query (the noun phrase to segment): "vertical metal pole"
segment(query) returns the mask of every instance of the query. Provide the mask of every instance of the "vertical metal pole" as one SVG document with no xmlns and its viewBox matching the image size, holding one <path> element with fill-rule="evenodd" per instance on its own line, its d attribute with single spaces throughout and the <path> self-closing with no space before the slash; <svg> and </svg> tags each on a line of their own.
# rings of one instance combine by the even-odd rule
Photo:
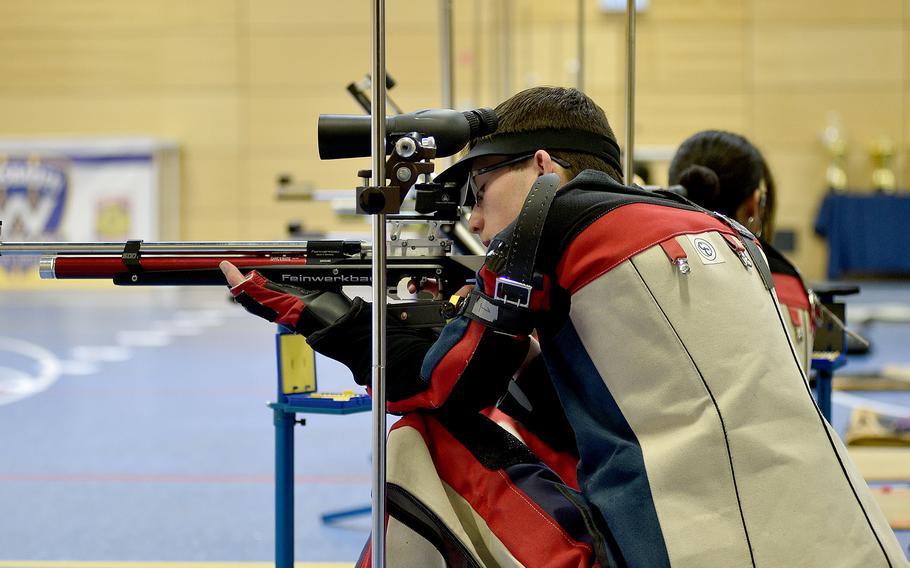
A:
<svg viewBox="0 0 910 568">
<path fill-rule="evenodd" d="M 585 53 L 585 0 L 578 0 L 577 45 L 577 66 L 576 85 L 578 90 L 584 91 Z"/>
<path fill-rule="evenodd" d="M 372 476 L 372 535 L 371 568 L 384 568 L 386 564 L 385 528 L 386 506 L 386 401 L 385 380 L 386 358 L 386 214 L 377 214 L 373 216 L 372 299 L 372 415 L 373 419 L 372 442 L 373 469 Z M 386 97 L 385 26 L 385 0 L 373 0 L 372 25 L 372 65 L 371 132 L 373 148 L 372 153 L 372 187 L 385 187 L 385 152 L 386 144 L 385 119 Z"/>
<path fill-rule="evenodd" d="M 452 0 L 440 0 L 439 32 L 440 40 L 440 66 L 441 104 L 442 108 L 455 109 L 454 94 L 454 52 L 453 21 Z M 449 156 L 439 160 L 440 171 L 453 163 L 453 157 Z"/>
<path fill-rule="evenodd" d="M 442 108 L 454 109 L 454 90 L 453 19 L 452 0 L 440 0 L 440 62 L 441 98 Z"/>
<path fill-rule="evenodd" d="M 511 16 L 512 0 L 500 0 L 500 67 L 500 101 L 504 100 L 512 94 L 511 80 L 512 62 L 512 37 L 511 32 L 512 20 Z"/>
<path fill-rule="evenodd" d="M 473 109 L 481 106 L 482 92 L 482 58 L 484 53 L 482 48 L 485 35 L 482 25 L 482 7 L 484 0 L 474 0 L 472 35 L 473 70 L 472 91 L 472 97 L 471 104 Z"/>
<path fill-rule="evenodd" d="M 633 156 L 634 152 L 634 117 L 635 103 L 634 99 L 635 87 L 635 26 L 636 4 L 635 0 L 627 0 L 627 14 L 628 18 L 626 32 L 627 47 L 626 78 L 626 91 L 625 95 L 626 109 L 626 117 L 624 145 L 624 180 L 627 185 L 631 184 L 634 176 Z"/>
</svg>

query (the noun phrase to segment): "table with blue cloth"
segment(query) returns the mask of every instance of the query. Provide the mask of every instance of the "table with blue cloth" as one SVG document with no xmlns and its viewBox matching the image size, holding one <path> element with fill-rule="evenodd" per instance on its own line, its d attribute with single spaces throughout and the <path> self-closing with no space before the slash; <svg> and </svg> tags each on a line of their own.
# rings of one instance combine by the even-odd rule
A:
<svg viewBox="0 0 910 568">
<path fill-rule="evenodd" d="M 829 252 L 828 279 L 836 279 L 844 275 L 894 276 L 899 275 L 910 275 L 910 233 L 906 230 L 910 224 L 910 193 L 887 194 L 879 193 L 831 192 L 823 200 L 815 224 L 815 233 L 827 239 Z"/>
</svg>

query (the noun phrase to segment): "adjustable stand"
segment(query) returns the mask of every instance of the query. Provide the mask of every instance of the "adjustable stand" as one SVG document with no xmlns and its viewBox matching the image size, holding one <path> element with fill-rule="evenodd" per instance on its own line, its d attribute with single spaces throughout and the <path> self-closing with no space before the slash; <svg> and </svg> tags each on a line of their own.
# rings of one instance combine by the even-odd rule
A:
<svg viewBox="0 0 910 568">
<path fill-rule="evenodd" d="M 816 401 L 825 419 L 831 422 L 832 408 L 832 387 L 834 371 L 846 364 L 845 304 L 834 301 L 836 296 L 851 295 L 859 292 L 859 287 L 846 285 L 816 285 L 813 290 L 819 302 L 824 308 L 818 321 L 813 349 L 812 367 L 816 372 Z"/>
<path fill-rule="evenodd" d="M 296 424 L 305 425 L 305 419 L 298 419 L 296 414 L 347 414 L 371 411 L 371 402 L 369 396 L 347 393 L 337 394 L 317 393 L 312 354 L 303 337 L 280 326 L 276 338 L 276 347 L 278 366 L 277 402 L 268 404 L 272 408 L 275 431 L 275 522 L 276 568 L 294 568 L 294 428 Z"/>
</svg>

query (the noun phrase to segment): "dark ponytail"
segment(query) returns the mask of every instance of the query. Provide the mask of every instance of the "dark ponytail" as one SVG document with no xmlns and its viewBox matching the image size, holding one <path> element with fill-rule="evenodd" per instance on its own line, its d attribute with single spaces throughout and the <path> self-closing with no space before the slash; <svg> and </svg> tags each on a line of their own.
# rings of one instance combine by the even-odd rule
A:
<svg viewBox="0 0 910 568">
<path fill-rule="evenodd" d="M 688 167 L 679 174 L 677 184 L 685 188 L 687 198 L 711 210 L 713 204 L 717 203 L 720 192 L 720 182 L 718 176 L 714 171 L 707 167 L 695 164 Z"/>
<path fill-rule="evenodd" d="M 740 205 L 754 193 L 764 178 L 768 191 L 768 198 L 773 203 L 773 181 L 761 153 L 744 137 L 730 132 L 714 130 L 707 130 L 695 134 L 681 144 L 671 163 L 669 171 L 669 185 L 683 185 L 690 200 L 708 209 L 714 210 L 734 218 Z M 770 217 L 770 211 L 766 211 L 766 217 Z"/>
</svg>

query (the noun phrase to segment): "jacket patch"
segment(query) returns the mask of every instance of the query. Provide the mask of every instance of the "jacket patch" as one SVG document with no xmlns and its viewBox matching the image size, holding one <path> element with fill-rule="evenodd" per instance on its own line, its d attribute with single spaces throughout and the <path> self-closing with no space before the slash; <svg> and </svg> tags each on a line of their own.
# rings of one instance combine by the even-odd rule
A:
<svg viewBox="0 0 910 568">
<path fill-rule="evenodd" d="M 706 238 L 702 236 L 688 234 L 686 236 L 692 245 L 702 263 L 707 265 L 712 264 L 720 264 L 725 262 L 717 247 Z"/>
</svg>

